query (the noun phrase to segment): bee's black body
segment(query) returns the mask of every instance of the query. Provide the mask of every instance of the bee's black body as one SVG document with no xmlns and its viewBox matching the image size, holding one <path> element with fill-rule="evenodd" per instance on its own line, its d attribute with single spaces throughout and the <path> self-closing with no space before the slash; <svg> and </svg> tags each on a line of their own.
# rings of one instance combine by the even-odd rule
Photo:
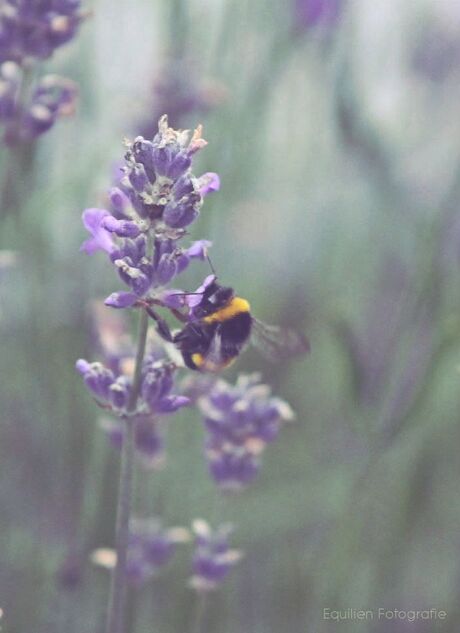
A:
<svg viewBox="0 0 460 633">
<path fill-rule="evenodd" d="M 267 358 L 275 362 L 294 356 L 304 355 L 309 349 L 308 340 L 301 334 L 289 329 L 266 325 L 251 315 L 249 301 L 237 296 L 232 288 L 219 285 L 214 278 L 204 289 L 197 304 L 191 308 L 191 314 L 186 316 L 176 310 L 174 314 L 182 321 L 187 321 L 183 328 L 173 336 L 166 322 L 147 305 L 148 313 L 156 320 L 158 333 L 167 341 L 174 343 L 182 355 L 185 364 L 189 369 L 207 372 L 216 372 L 230 365 L 237 357 L 251 339 Z"/>
<path fill-rule="evenodd" d="M 205 291 L 199 305 L 194 309 L 195 319 L 190 322 L 179 332 L 174 336 L 173 341 L 181 352 L 186 366 L 193 370 L 216 371 L 229 365 L 239 354 L 249 339 L 251 332 L 252 319 L 249 310 L 249 303 L 245 300 L 235 296 L 233 289 L 221 286 L 214 281 Z"/>
</svg>

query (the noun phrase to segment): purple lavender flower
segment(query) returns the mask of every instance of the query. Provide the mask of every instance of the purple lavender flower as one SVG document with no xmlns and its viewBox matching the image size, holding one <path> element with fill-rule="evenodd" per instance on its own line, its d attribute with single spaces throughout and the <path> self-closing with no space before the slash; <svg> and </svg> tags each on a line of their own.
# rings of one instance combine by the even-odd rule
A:
<svg viewBox="0 0 460 633">
<path fill-rule="evenodd" d="M 167 59 L 154 82 L 152 94 L 153 108 L 149 106 L 149 115 L 148 120 L 142 121 L 140 127 L 140 133 L 146 138 L 151 138 L 155 133 L 154 125 L 160 116 L 167 111 L 170 122 L 177 127 L 183 127 L 187 115 L 205 113 L 224 102 L 227 97 L 227 91 L 224 85 L 215 80 L 207 80 L 202 78 L 190 59 L 181 57 Z"/>
<path fill-rule="evenodd" d="M 55 123 L 59 117 L 68 116 L 74 114 L 78 91 L 76 84 L 68 79 L 60 77 L 56 75 L 46 75 L 39 80 L 32 95 L 31 100 L 24 113 L 22 126 L 22 136 L 28 139 L 32 139 L 49 130 Z"/>
<path fill-rule="evenodd" d="M 205 450 L 211 476 L 222 490 L 238 490 L 248 485 L 256 476 L 260 467 L 261 456 L 267 445 L 275 440 L 283 423 L 293 418 L 293 412 L 289 405 L 282 400 L 271 396 L 269 387 L 261 383 L 259 374 L 239 375 L 235 387 L 223 380 L 217 380 L 205 395 L 198 399 L 198 405 L 204 417 L 206 432 Z"/>
<path fill-rule="evenodd" d="M 82 376 L 87 387 L 103 408 L 110 410 L 116 415 L 123 418 L 131 417 L 140 418 L 147 416 L 153 416 L 170 414 L 189 404 L 189 399 L 185 396 L 172 394 L 176 365 L 164 359 L 155 361 L 148 358 L 143 367 L 141 379 L 141 397 L 138 401 L 136 411 L 128 412 L 127 408 L 129 400 L 132 380 L 132 375 L 122 372 L 120 367 L 117 372 L 105 366 L 99 362 L 90 363 L 83 359 L 79 359 L 76 364 L 76 369 Z"/>
<path fill-rule="evenodd" d="M 242 552 L 238 550 L 229 548 L 229 537 L 232 531 L 232 526 L 227 524 L 220 526 L 213 532 L 207 522 L 198 519 L 193 522 L 192 528 L 195 535 L 195 550 L 192 563 L 193 574 L 190 580 L 190 586 L 201 593 L 217 589 L 236 563 L 242 559 Z"/>
<path fill-rule="evenodd" d="M 32 141 L 50 129 L 61 116 L 74 114 L 77 95 L 76 84 L 67 79 L 53 75 L 42 76 L 30 87 L 26 76 L 32 62 L 42 60 L 51 56 L 55 49 L 72 39 L 85 15 L 81 9 L 79 0 L 4 0 L 0 5 L 0 120 L 5 126 L 4 138 L 7 144 L 12 145 Z"/>
<path fill-rule="evenodd" d="M 127 147 L 122 177 L 110 191 L 108 207 L 87 209 L 83 215 L 83 221 L 91 236 L 80 248 L 88 254 L 103 250 L 127 287 L 126 291 L 114 292 L 104 302 L 114 308 L 136 308 L 140 310 L 139 333 L 136 352 L 125 342 L 121 350 L 109 343 L 109 360 L 103 363 L 78 359 L 76 368 L 99 405 L 119 420 L 104 420 L 102 424 L 112 443 L 123 451 L 118 507 L 117 553 L 101 549 L 92 559 L 114 570 L 106 631 L 114 631 L 123 618 L 123 599 L 127 579 L 138 586 L 150 578 L 172 557 L 176 543 L 184 537 L 183 532 L 164 531 L 156 521 L 129 523 L 135 453 L 148 467 L 159 467 L 164 461 L 164 418 L 193 402 L 198 405 L 205 418 L 206 432 L 206 454 L 212 476 L 223 490 L 241 489 L 254 479 L 260 466 L 260 457 L 267 444 L 276 438 L 283 422 L 294 417 L 290 407 L 280 399 L 273 397 L 258 375 L 240 376 L 235 386 L 214 378 L 200 377 L 200 383 L 176 385 L 176 375 L 184 360 L 166 321 L 155 311 L 157 306 L 169 308 L 176 318 L 193 329 L 193 318 L 203 318 L 203 293 L 217 278 L 209 274 L 195 294 L 172 289 L 173 281 L 195 260 L 204 261 L 211 243 L 206 240 L 198 240 L 184 247 L 180 242 L 187 233 L 187 228 L 199 214 L 204 196 L 219 188 L 219 176 L 210 172 L 197 179 L 191 171 L 193 155 L 205 146 L 199 126 L 190 139 L 187 132 L 170 129 L 165 115 L 159 122 L 159 131 L 151 142 L 139 137 Z M 204 521 L 194 521 L 196 538 L 191 585 L 200 592 L 217 588 L 242 555 L 229 547 L 230 526 L 221 526 L 214 533 Z M 154 318 L 163 346 L 163 353 L 150 344 L 148 317 Z M 222 288 L 225 299 L 232 297 L 232 289 Z"/>
<path fill-rule="evenodd" d="M 56 49 L 71 40 L 75 35 L 82 20 L 85 16 L 79 0 L 43 0 L 36 2 L 25 0 L 3 0 L 0 9 L 0 62 L 7 60 L 22 62 L 28 58 L 45 59 L 51 56 Z"/>
<path fill-rule="evenodd" d="M 20 88 L 23 81 L 23 71 L 17 63 L 8 61 L 0 65 L 0 120 L 5 126 L 5 139 L 9 145 L 20 142 L 33 140 L 50 129 L 60 117 L 70 115 L 74 113 L 77 96 L 77 87 L 74 82 L 56 75 L 47 75 L 40 78 L 37 82 L 31 96 L 20 100 Z"/>
<path fill-rule="evenodd" d="M 218 189 L 219 181 L 217 174 L 209 173 L 196 179 L 191 172 L 192 156 L 207 144 L 201 137 L 201 127 L 197 128 L 190 139 L 187 132 L 171 130 L 164 115 L 159 122 L 159 130 L 152 142 L 140 137 L 128 145 L 122 176 L 115 187 L 109 192 L 110 209 L 86 209 L 83 214 L 83 223 L 92 236 L 82 244 L 81 250 L 91 254 L 99 250 L 107 252 L 122 281 L 129 287 L 129 292 L 113 293 L 106 301 L 107 306 L 123 308 L 134 306 L 138 298 L 157 299 L 176 276 L 183 272 L 193 260 L 204 260 L 211 243 L 206 240 L 199 240 L 186 247 L 179 246 L 179 240 L 184 237 L 186 227 L 197 218 L 205 195 Z"/>
<path fill-rule="evenodd" d="M 147 519 L 132 519 L 130 523 L 129 539 L 127 555 L 127 566 L 126 571 L 129 582 L 135 586 L 141 585 L 156 576 L 172 559 L 179 544 L 188 542 L 190 538 L 188 530 L 181 527 L 164 528 L 160 520 L 155 518 Z M 92 563 L 111 570 L 116 564 L 116 554 L 112 549 L 101 548 L 94 551 L 91 556 Z"/>
<path fill-rule="evenodd" d="M 112 445 L 119 449 L 122 447 L 125 430 L 123 419 L 130 419 L 135 425 L 135 443 L 138 459 L 146 469 L 160 469 L 165 463 L 165 417 L 190 404 L 190 398 L 180 393 L 174 393 L 177 367 L 165 357 L 163 347 L 159 345 L 155 339 L 150 342 L 145 357 L 141 374 L 140 393 L 135 411 L 128 412 L 127 407 L 129 402 L 134 369 L 133 344 L 126 331 L 123 319 L 117 313 L 111 318 L 97 313 L 97 342 L 106 359 L 105 364 L 98 362 L 91 363 L 82 359 L 77 361 L 76 368 L 83 378 L 86 386 L 101 406 L 120 419 L 102 418 L 101 425 Z M 107 318 L 112 322 L 107 323 Z"/>
</svg>

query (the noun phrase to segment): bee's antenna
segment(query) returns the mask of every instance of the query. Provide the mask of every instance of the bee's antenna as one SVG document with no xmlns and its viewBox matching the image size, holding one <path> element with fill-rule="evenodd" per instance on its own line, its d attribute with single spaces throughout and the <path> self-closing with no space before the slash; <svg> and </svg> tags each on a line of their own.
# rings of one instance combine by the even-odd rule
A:
<svg viewBox="0 0 460 633">
<path fill-rule="evenodd" d="M 206 258 L 210 267 L 211 271 L 217 279 L 217 275 L 214 267 L 210 258 L 208 254 L 206 252 Z"/>
</svg>

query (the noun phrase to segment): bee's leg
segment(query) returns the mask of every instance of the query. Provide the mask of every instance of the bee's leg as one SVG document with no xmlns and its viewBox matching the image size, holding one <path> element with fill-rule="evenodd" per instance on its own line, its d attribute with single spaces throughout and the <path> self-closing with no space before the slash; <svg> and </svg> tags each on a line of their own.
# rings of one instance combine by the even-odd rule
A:
<svg viewBox="0 0 460 633">
<path fill-rule="evenodd" d="M 153 304 L 169 310 L 177 319 L 183 323 L 189 322 L 188 315 L 183 313 L 179 309 L 166 306 L 163 302 L 153 299 L 149 299 L 151 300 L 141 302 L 144 307 L 149 306 Z"/>
<path fill-rule="evenodd" d="M 149 316 L 154 319 L 157 325 L 156 329 L 159 335 L 167 342 L 173 342 L 173 336 L 169 327 L 165 320 L 160 317 L 150 306 L 146 305 L 145 304 L 145 308 Z"/>
<path fill-rule="evenodd" d="M 178 310 L 174 308 L 169 308 L 169 309 L 174 316 L 180 321 L 183 323 L 187 323 L 188 321 L 188 316 L 182 313 Z"/>
</svg>

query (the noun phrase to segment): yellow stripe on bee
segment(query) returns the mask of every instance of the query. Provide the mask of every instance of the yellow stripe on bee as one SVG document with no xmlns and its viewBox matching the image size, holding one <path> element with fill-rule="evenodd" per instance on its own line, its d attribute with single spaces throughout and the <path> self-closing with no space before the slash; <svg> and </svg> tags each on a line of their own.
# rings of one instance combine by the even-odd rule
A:
<svg viewBox="0 0 460 633">
<path fill-rule="evenodd" d="M 234 297 L 226 306 L 207 316 L 203 318 L 203 321 L 207 323 L 220 322 L 224 322 L 241 313 L 250 312 L 250 305 L 248 301 L 242 298 L 238 297 Z"/>
<path fill-rule="evenodd" d="M 195 353 L 191 355 L 191 359 L 197 368 L 206 371 L 211 372 L 217 372 L 230 366 L 235 360 L 236 356 L 228 359 L 219 363 L 214 362 L 207 359 L 200 353 Z"/>
<path fill-rule="evenodd" d="M 195 353 L 191 355 L 191 359 L 195 366 L 199 368 L 200 367 L 203 365 L 204 359 L 203 355 L 199 353 Z"/>
</svg>

